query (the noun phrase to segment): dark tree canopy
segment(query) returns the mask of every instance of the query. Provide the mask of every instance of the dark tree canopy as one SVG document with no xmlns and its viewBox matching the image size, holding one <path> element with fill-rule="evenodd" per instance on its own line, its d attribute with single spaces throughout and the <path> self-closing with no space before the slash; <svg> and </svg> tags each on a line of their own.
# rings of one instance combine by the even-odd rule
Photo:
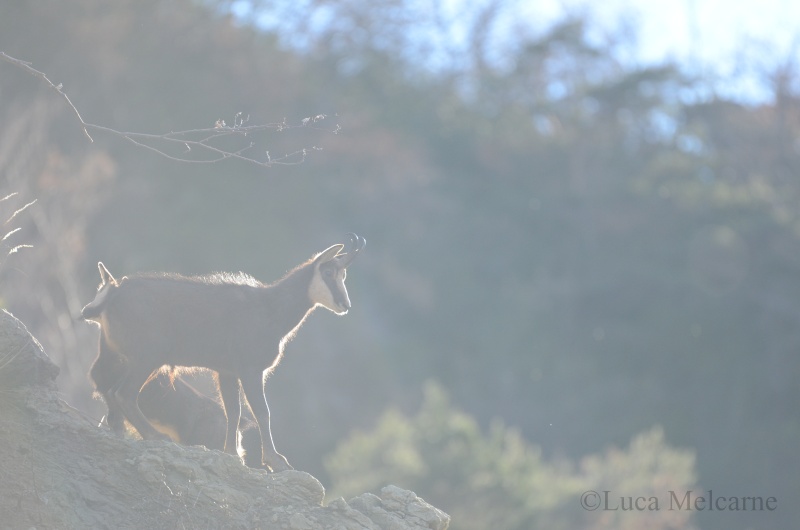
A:
<svg viewBox="0 0 800 530">
<path fill-rule="evenodd" d="M 371 429 L 390 405 L 414 415 L 425 380 L 437 380 L 455 403 L 485 430 L 499 418 L 545 456 L 580 460 L 661 426 L 666 444 L 695 451 L 698 484 L 734 495 L 776 495 L 781 509 L 770 513 L 696 514 L 701 528 L 784 528 L 795 520 L 790 503 L 800 495 L 796 457 L 800 428 L 794 405 L 800 395 L 800 180 L 800 97 L 792 61 L 764 80 L 776 97 L 754 105 L 715 95 L 708 79 L 687 75 L 679 64 L 627 65 L 617 52 L 636 41 L 588 38 L 589 19 L 568 18 L 539 33 L 522 27 L 498 41 L 508 8 L 496 1 L 462 14 L 466 45 L 442 48 L 426 37 L 441 30 L 434 11 L 419 13 L 417 3 L 360 1 L 252 3 L 268 15 L 266 29 L 230 14 L 231 1 L 86 1 L 69 3 L 8 2 L 0 6 L 0 52 L 28 61 L 66 91 L 85 120 L 118 130 L 156 133 L 211 128 L 242 113 L 254 123 L 302 124 L 304 118 L 325 115 L 325 127 L 276 130 L 259 139 L 259 149 L 277 157 L 304 147 L 318 147 L 299 165 L 264 168 L 234 160 L 198 165 L 173 162 L 109 134 L 87 141 L 69 108 L 37 79 L 0 61 L 0 198 L 17 191 L 15 207 L 39 199 L 13 222 L 22 229 L 9 242 L 32 244 L 0 270 L 1 302 L 29 325 L 63 371 L 58 382 L 68 402 L 100 416 L 85 376 L 94 354 L 94 332 L 69 321 L 97 286 L 94 263 L 101 259 L 119 274 L 158 269 L 188 274 L 243 270 L 260 279 L 274 278 L 332 238 L 353 230 L 370 240 L 370 251 L 349 285 L 354 308 L 346 320 L 318 318 L 287 349 L 286 360 L 269 384 L 275 435 L 282 447 L 295 446 L 295 465 L 331 481 L 321 462 L 354 429 Z M 416 491 L 438 505 L 436 483 L 415 482 Z M 3 221 L 12 201 L 0 202 Z"/>
</svg>

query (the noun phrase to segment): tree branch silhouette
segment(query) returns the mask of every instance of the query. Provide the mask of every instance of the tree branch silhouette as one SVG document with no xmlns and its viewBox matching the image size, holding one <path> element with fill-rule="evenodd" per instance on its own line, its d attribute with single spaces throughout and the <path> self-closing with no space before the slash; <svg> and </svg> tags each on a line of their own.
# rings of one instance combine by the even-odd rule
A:
<svg viewBox="0 0 800 530">
<path fill-rule="evenodd" d="M 4 263 L 6 258 L 24 248 L 31 248 L 31 245 L 21 244 L 11 246 L 7 241 L 10 237 L 20 230 L 20 228 L 10 229 L 4 228 L 21 213 L 37 201 L 34 200 L 17 209 L 0 225 L 0 233 L 6 230 L 8 230 L 0 239 L 0 268 Z M 18 194 L 15 192 L 0 198 L 0 204 Z"/>
<path fill-rule="evenodd" d="M 54 84 L 45 73 L 33 68 L 30 63 L 10 56 L 0 50 L 0 59 L 19 68 L 40 79 L 63 98 L 79 122 L 89 141 L 94 141 L 88 130 L 101 132 L 121 137 L 139 147 L 152 151 L 161 156 L 177 162 L 210 164 L 229 159 L 236 159 L 262 167 L 270 167 L 276 164 L 289 165 L 302 163 L 310 150 L 322 150 L 318 147 L 303 148 L 276 158 L 272 157 L 269 151 L 258 154 L 252 154 L 256 149 L 256 143 L 250 139 L 249 144 L 236 150 L 217 145 L 222 138 L 232 137 L 248 139 L 261 132 L 268 131 L 279 132 L 287 129 L 300 128 L 310 128 L 336 134 L 340 129 L 338 125 L 331 129 L 323 129 L 313 125 L 327 118 L 323 114 L 303 119 L 299 125 L 288 125 L 285 119 L 281 122 L 256 125 L 246 125 L 250 117 L 243 117 L 242 112 L 235 116 L 233 125 L 228 125 L 222 120 L 217 120 L 214 127 L 171 132 L 162 134 L 127 132 L 96 124 L 86 122 L 63 89 L 63 84 Z M 194 158 L 187 155 L 193 153 Z"/>
</svg>

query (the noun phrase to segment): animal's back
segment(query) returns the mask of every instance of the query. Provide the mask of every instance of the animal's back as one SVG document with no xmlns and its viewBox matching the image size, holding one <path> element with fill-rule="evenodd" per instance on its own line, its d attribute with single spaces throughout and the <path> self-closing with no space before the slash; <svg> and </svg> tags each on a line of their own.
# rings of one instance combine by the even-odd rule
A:
<svg viewBox="0 0 800 530">
<path fill-rule="evenodd" d="M 229 363 L 234 361 L 225 352 L 244 347 L 257 330 L 256 322 L 258 310 L 257 284 L 235 283 L 218 276 L 195 278 L 175 276 L 139 276 L 122 279 L 104 310 L 101 326 L 110 346 L 119 353 L 131 359 L 139 359 L 143 362 L 151 361 L 154 369 L 164 364 L 187 366 L 197 366 L 226 371 L 233 368 Z M 228 365 L 220 366 L 222 360 Z"/>
</svg>

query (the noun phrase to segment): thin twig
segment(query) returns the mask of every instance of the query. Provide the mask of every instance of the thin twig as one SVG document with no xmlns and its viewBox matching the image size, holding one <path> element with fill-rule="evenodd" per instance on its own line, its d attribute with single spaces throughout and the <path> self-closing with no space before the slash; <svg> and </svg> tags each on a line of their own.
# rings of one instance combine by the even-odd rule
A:
<svg viewBox="0 0 800 530">
<path fill-rule="evenodd" d="M 4 265 L 6 258 L 25 248 L 32 248 L 32 245 L 24 244 L 20 244 L 9 248 L 9 244 L 5 242 L 17 232 L 21 230 L 21 226 L 7 231 L 0 239 L 0 251 L 5 252 L 5 254 L 0 256 L 0 269 Z M 36 198 L 34 200 L 26 204 L 22 207 L 16 210 L 1 226 L 7 225 L 19 214 L 36 202 Z M 18 192 L 13 192 L 0 199 L 0 203 L 4 201 L 19 194 Z M 9 249 L 7 253 L 5 249 Z"/>
<path fill-rule="evenodd" d="M 21 228 L 18 228 L 14 229 L 5 234 L 1 239 L 0 237 L 0 242 L 2 242 L 4 241 L 16 232 L 20 230 L 21 230 Z"/>
<path fill-rule="evenodd" d="M 264 151 L 262 160 L 242 153 L 255 148 L 254 142 L 238 150 L 231 151 L 212 145 L 211 142 L 224 137 L 235 136 L 247 137 L 263 131 L 280 132 L 287 129 L 304 128 L 328 132 L 335 134 L 340 130 L 338 123 L 332 131 L 308 125 L 323 120 L 326 116 L 322 114 L 302 120 L 300 125 L 289 125 L 285 122 L 257 125 L 245 125 L 249 120 L 249 116 L 243 116 L 239 112 L 234 118 L 234 126 L 227 126 L 223 120 L 217 120 L 214 127 L 171 132 L 163 134 L 154 134 L 118 131 L 109 127 L 86 122 L 63 90 L 62 84 L 54 85 L 44 73 L 31 67 L 31 63 L 14 58 L 0 51 L 0 59 L 20 68 L 41 79 L 51 88 L 64 98 L 76 116 L 89 140 L 94 141 L 87 130 L 93 130 L 121 137 L 137 146 L 154 152 L 161 156 L 174 161 L 181 162 L 210 164 L 229 159 L 237 159 L 263 167 L 270 167 L 275 164 L 290 165 L 302 163 L 306 159 L 307 149 L 301 149 L 277 158 L 272 158 L 268 151 Z M 164 147 L 181 146 L 185 148 L 183 155 L 194 151 L 206 158 L 192 158 L 170 154 Z M 318 146 L 312 150 L 321 150 Z M 155 143 L 164 146 L 159 148 Z"/>
<path fill-rule="evenodd" d="M 33 248 L 33 245 L 25 244 L 20 244 L 10 249 L 8 253 L 7 252 L 7 256 L 9 256 L 15 253 L 24 248 Z"/>
<path fill-rule="evenodd" d="M 34 200 L 26 204 L 20 208 L 15 211 L 4 223 L 4 225 L 9 223 L 19 214 L 32 205 L 37 202 L 37 199 L 34 199 Z"/>
<path fill-rule="evenodd" d="M 62 84 L 56 85 L 51 82 L 44 73 L 37 70 L 31 67 L 31 63 L 14 58 L 1 51 L 0 52 L 0 58 L 21 68 L 31 74 L 42 79 L 51 88 L 61 95 L 74 112 L 80 122 L 83 126 L 83 130 L 89 140 L 93 142 L 93 138 L 89 134 L 86 127 L 87 126 L 77 109 L 66 94 L 62 90 L 63 86 Z"/>
</svg>

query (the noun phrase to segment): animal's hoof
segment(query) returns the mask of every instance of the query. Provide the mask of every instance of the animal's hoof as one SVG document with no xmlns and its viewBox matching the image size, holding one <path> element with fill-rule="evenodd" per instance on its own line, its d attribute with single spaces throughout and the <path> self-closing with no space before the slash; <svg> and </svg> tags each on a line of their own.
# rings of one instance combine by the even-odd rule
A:
<svg viewBox="0 0 800 530">
<path fill-rule="evenodd" d="M 292 470 L 294 469 L 288 462 L 285 458 L 282 457 L 269 463 L 262 464 L 264 468 L 271 472 L 275 473 L 288 470 Z"/>
<path fill-rule="evenodd" d="M 123 422 L 119 421 L 115 421 L 109 422 L 107 415 L 102 418 L 98 424 L 98 428 L 103 429 L 108 429 L 114 434 L 118 436 L 123 437 L 125 432 Z"/>
</svg>

